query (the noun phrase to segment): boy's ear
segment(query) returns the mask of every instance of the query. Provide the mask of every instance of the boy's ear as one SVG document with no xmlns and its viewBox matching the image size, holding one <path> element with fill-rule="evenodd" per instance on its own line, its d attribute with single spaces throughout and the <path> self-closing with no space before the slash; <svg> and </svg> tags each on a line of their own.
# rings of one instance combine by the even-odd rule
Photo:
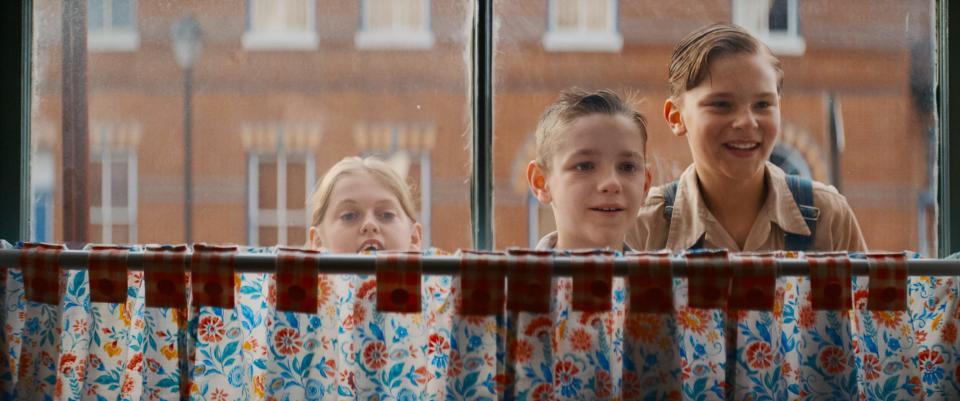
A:
<svg viewBox="0 0 960 401">
<path fill-rule="evenodd" d="M 686 128 L 683 122 L 680 112 L 680 104 L 669 97 L 665 102 L 664 107 L 664 117 L 673 134 L 677 136 L 682 136 L 686 134 Z"/>
<path fill-rule="evenodd" d="M 411 238 L 410 251 L 421 251 L 422 243 L 422 225 L 419 223 L 414 223 L 413 231 L 411 234 Z"/>
<path fill-rule="evenodd" d="M 320 239 L 320 234 L 318 226 L 311 226 L 308 232 L 309 244 L 310 248 L 315 250 L 319 250 L 322 246 Z"/>
<path fill-rule="evenodd" d="M 549 204 L 552 200 L 546 181 L 546 177 L 544 169 L 534 160 L 529 162 L 527 169 L 527 176 L 529 187 L 540 203 Z"/>
</svg>

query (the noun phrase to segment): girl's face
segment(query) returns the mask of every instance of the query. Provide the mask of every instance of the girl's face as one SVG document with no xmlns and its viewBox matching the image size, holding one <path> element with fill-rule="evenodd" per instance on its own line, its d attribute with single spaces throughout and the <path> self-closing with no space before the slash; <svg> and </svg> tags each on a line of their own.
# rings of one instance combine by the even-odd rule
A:
<svg viewBox="0 0 960 401">
<path fill-rule="evenodd" d="M 576 118 L 560 133 L 562 137 L 550 159 L 549 171 L 545 171 L 533 161 L 528 167 L 528 179 L 535 194 L 541 202 L 551 204 L 558 229 L 558 248 L 570 249 L 611 247 L 618 250 L 622 246 L 628 229 L 634 225 L 637 213 L 649 186 L 649 178 L 643 160 L 643 140 L 636 123 L 627 117 L 619 115 L 594 114 Z"/>
<path fill-rule="evenodd" d="M 719 57 L 710 63 L 708 77 L 696 87 L 687 91 L 678 99 L 667 99 L 664 114 L 671 129 L 675 135 L 687 137 L 699 178 L 720 182 L 732 180 L 747 180 L 762 177 L 764 164 L 770 156 L 780 128 L 780 98 L 777 86 L 778 80 L 776 71 L 767 58 L 759 54 L 733 54 Z"/>
<path fill-rule="evenodd" d="M 414 223 L 405 213 L 396 195 L 367 171 L 346 173 L 335 182 L 328 201 L 328 206 L 319 226 L 310 228 L 309 232 L 311 244 L 314 248 L 324 248 L 333 253 L 355 253 L 367 250 L 418 251 L 421 245 L 422 229 L 419 223 Z"/>
</svg>

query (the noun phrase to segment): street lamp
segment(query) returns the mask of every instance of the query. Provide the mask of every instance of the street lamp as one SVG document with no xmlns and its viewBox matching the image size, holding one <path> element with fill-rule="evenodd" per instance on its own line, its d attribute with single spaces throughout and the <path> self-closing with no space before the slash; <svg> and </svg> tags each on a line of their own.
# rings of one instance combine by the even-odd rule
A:
<svg viewBox="0 0 960 401">
<path fill-rule="evenodd" d="M 184 241 L 189 244 L 192 240 L 192 162 L 191 117 L 192 77 L 193 66 L 198 58 L 202 50 L 202 32 L 198 22 L 189 15 L 176 21 L 171 27 L 170 33 L 174 55 L 177 63 L 184 71 L 183 129 L 184 137 Z"/>
</svg>

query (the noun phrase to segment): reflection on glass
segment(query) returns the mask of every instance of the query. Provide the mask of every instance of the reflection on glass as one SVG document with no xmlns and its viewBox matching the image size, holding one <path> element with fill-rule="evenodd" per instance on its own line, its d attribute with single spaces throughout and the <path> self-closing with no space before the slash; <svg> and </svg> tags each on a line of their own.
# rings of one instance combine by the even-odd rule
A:
<svg viewBox="0 0 960 401">
<path fill-rule="evenodd" d="M 495 235 L 497 247 L 531 246 L 552 227 L 550 210 L 528 195 L 525 174 L 526 163 L 533 157 L 532 138 L 538 117 L 562 89 L 574 86 L 632 91 L 645 99 L 639 109 L 649 120 L 648 160 L 656 185 L 674 180 L 691 161 L 685 139 L 672 136 L 661 116 L 663 102 L 668 94 L 666 74 L 670 53 L 678 40 L 697 27 L 721 20 L 743 25 L 768 44 L 783 63 L 786 76 L 782 94 L 782 131 L 772 160 L 787 169 L 839 187 L 857 214 L 870 249 L 913 249 L 932 256 L 936 239 L 934 195 L 936 130 L 933 103 L 932 50 L 934 3 L 928 0 L 835 2 L 786 0 L 736 0 L 708 4 L 692 0 L 672 1 L 669 7 L 648 1 L 550 0 L 537 3 L 502 1 L 495 2 L 495 38 L 494 137 Z M 601 10 L 609 10 L 610 29 L 606 37 L 593 36 Z M 577 36 L 557 36 L 568 30 L 579 30 Z"/>
<path fill-rule="evenodd" d="M 451 0 L 362 1 L 346 0 L 289 0 L 175 1 L 85 0 L 87 16 L 82 22 L 87 31 L 86 70 L 76 71 L 76 60 L 63 60 L 63 0 L 34 0 L 34 30 L 32 107 L 32 239 L 51 241 L 173 243 L 185 241 L 185 169 L 191 167 L 191 241 L 259 245 L 305 245 L 309 210 L 307 203 L 316 181 L 329 166 L 349 155 L 378 155 L 388 160 L 415 186 L 428 245 L 449 249 L 470 247 L 468 102 L 466 82 L 470 3 Z M 78 133 L 66 132 L 63 75 L 64 62 L 86 80 L 87 160 L 81 181 L 88 195 L 84 200 L 64 191 L 64 137 Z M 200 25 L 202 50 L 188 73 L 175 60 L 170 26 L 189 15 Z M 64 214 L 64 200 L 83 203 L 88 212 L 86 238 L 64 238 Z M 185 156 L 184 126 L 191 126 L 190 159 Z"/>
</svg>

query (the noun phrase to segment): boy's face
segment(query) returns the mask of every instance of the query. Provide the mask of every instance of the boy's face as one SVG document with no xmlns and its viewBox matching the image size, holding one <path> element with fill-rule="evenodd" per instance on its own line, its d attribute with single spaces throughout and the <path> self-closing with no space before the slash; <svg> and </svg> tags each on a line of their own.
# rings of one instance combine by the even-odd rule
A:
<svg viewBox="0 0 960 401">
<path fill-rule="evenodd" d="M 322 247 L 333 253 L 355 253 L 367 250 L 411 251 L 420 250 L 421 230 L 419 223 L 412 222 L 405 213 L 395 194 L 373 176 L 365 171 L 346 174 L 338 179 L 330 195 L 328 206 L 319 227 L 310 227 L 310 240 L 314 248 Z"/>
<path fill-rule="evenodd" d="M 686 135 L 699 178 L 722 182 L 730 180 L 746 180 L 762 176 L 764 163 L 770 156 L 780 128 L 780 97 L 777 89 L 778 77 L 768 58 L 758 54 L 733 54 L 719 57 L 711 62 L 708 77 L 696 87 L 684 93 L 680 99 L 668 99 L 665 105 L 665 116 L 673 133 L 679 136 Z"/>
<path fill-rule="evenodd" d="M 620 250 L 628 229 L 633 225 L 649 185 L 649 181 L 642 154 L 643 142 L 638 126 L 626 116 L 612 116 L 604 114 L 593 114 L 574 119 L 562 132 L 546 171 L 534 162 L 528 167 L 528 179 L 539 202 L 552 204 L 559 235 L 557 247 L 567 249 L 609 247 Z"/>
</svg>

